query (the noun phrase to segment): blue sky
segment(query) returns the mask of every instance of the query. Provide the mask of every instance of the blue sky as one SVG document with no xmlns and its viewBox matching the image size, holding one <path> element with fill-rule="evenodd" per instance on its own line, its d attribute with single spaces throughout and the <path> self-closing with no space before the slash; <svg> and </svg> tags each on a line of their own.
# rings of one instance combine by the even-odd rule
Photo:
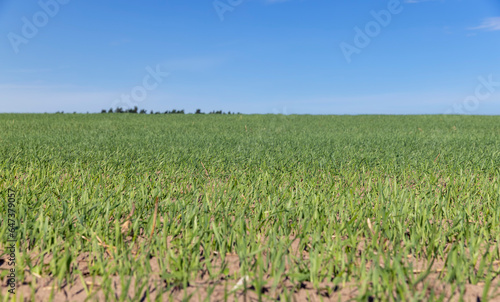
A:
<svg viewBox="0 0 500 302">
<path fill-rule="evenodd" d="M 494 0 L 287 0 L 188 0 L 103 1 L 63 0 L 20 1 L 0 0 L 0 112 L 96 112 L 116 106 L 133 106 L 158 111 L 181 109 L 191 112 L 198 108 L 204 111 L 219 110 L 248 113 L 321 114 L 430 114 L 453 113 L 478 114 L 500 114 L 500 1 Z"/>
</svg>

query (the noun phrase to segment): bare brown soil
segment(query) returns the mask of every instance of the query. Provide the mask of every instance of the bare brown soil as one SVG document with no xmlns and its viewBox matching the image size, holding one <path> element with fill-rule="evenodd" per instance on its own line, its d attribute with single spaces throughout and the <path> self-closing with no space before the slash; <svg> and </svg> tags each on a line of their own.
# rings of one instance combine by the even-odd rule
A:
<svg viewBox="0 0 500 302">
<path fill-rule="evenodd" d="M 30 301 L 33 295 L 36 301 L 105 301 L 119 300 L 122 295 L 127 295 L 129 300 L 147 301 L 154 300 L 158 298 L 163 301 L 225 301 L 259 301 L 259 297 L 264 301 L 277 301 L 283 298 L 282 293 L 292 293 L 293 301 L 349 301 L 357 297 L 359 290 L 354 283 L 337 285 L 323 281 L 317 289 L 309 282 L 294 284 L 286 280 L 273 289 L 271 277 L 267 276 L 267 283 L 260 291 L 260 296 L 257 289 L 251 286 L 243 287 L 243 277 L 238 280 L 230 276 L 235 276 L 239 270 L 239 257 L 231 253 L 226 256 L 229 272 L 228 276 L 222 276 L 217 280 L 211 280 L 202 273 L 184 289 L 180 286 L 175 287 L 169 286 L 160 278 L 159 266 L 155 258 L 151 259 L 150 264 L 154 274 L 144 282 L 145 286 L 140 293 L 135 293 L 132 285 L 127 293 L 123 293 L 120 276 L 112 276 L 108 284 L 114 291 L 115 295 L 106 297 L 102 291 L 103 281 L 101 277 L 94 279 L 89 276 L 88 270 L 89 254 L 82 254 L 77 260 L 78 269 L 83 273 L 83 279 L 76 275 L 70 283 L 57 284 L 55 278 L 35 275 L 25 269 L 25 278 L 18 283 L 16 289 L 18 301 Z M 436 261 L 431 268 L 431 272 L 425 281 L 427 292 L 431 289 L 438 295 L 443 295 L 453 301 L 459 301 L 459 293 L 457 289 L 452 289 L 451 286 L 440 280 L 440 276 L 444 262 Z M 466 284 L 463 300 L 467 301 L 481 301 L 485 283 L 474 284 Z M 498 278 L 492 282 L 490 301 L 500 301 L 500 297 L 498 287 L 500 283 Z M 416 274 L 423 272 L 428 268 L 425 264 L 414 260 L 414 269 Z M 8 295 L 7 290 L 6 278 L 2 278 L 2 296 Z M 3 262 L 0 266 L 1 271 L 8 269 L 7 263 Z M 129 277 L 133 285 L 137 280 L 133 277 Z M 215 257 L 213 263 L 220 262 L 220 258 Z M 44 262 L 49 263 L 51 258 L 47 256 Z M 419 286 L 424 291 L 424 283 Z"/>
</svg>

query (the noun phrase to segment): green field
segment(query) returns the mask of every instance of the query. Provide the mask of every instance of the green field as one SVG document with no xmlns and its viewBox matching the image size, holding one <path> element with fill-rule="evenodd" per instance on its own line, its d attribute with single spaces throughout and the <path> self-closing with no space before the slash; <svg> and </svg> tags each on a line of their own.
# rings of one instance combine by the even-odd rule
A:
<svg viewBox="0 0 500 302">
<path fill-rule="evenodd" d="M 174 300 L 311 300 L 436 300 L 440 299 L 493 300 L 500 296 L 500 117 L 476 116 L 292 116 L 268 115 L 16 114 L 1 114 L 0 119 L 0 217 L 2 301 L 26 300 Z M 7 221 L 9 188 L 14 191 L 17 226 L 16 269 L 17 279 L 16 296 L 10 295 L 6 286 L 9 269 L 5 248 L 9 234 Z"/>
</svg>

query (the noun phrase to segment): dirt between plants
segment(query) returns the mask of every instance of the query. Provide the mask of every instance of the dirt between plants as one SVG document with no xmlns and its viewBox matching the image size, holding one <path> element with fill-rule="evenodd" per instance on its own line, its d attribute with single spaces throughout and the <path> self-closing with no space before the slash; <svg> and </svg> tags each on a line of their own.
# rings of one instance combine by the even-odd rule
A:
<svg viewBox="0 0 500 302">
<path fill-rule="evenodd" d="M 89 254 L 85 253 L 79 256 L 76 261 L 79 269 L 82 273 L 83 279 L 77 275 L 69 283 L 57 284 L 55 278 L 37 275 L 25 270 L 25 280 L 19 280 L 16 287 L 17 301 L 31 301 L 33 296 L 35 301 L 111 301 L 126 297 L 132 301 L 145 301 L 158 299 L 164 301 L 259 301 L 259 297 L 264 301 L 278 301 L 284 299 L 283 293 L 287 293 L 291 296 L 293 301 L 347 301 L 355 299 L 360 294 L 360 289 L 356 287 L 355 282 L 337 285 L 323 281 L 316 289 L 311 282 L 302 282 L 298 284 L 293 284 L 288 280 L 283 281 L 273 289 L 272 280 L 269 275 L 264 276 L 265 283 L 259 293 L 257 289 L 251 286 L 244 287 L 242 278 L 237 279 L 232 276 L 238 275 L 240 263 L 238 255 L 230 254 L 226 256 L 229 272 L 227 276 L 221 276 L 218 280 L 209 279 L 203 272 L 185 288 L 168 286 L 160 276 L 160 270 L 156 257 L 149 260 L 153 272 L 148 280 L 138 280 L 134 277 L 130 277 L 123 280 L 118 276 L 111 276 L 105 285 L 102 277 L 91 278 L 87 268 L 90 260 Z M 431 288 L 435 295 L 443 295 L 453 301 L 458 301 L 460 296 L 458 290 L 443 282 L 439 279 L 440 269 L 444 263 L 437 261 L 433 264 L 430 275 L 426 279 L 427 288 L 424 290 L 424 284 L 420 284 L 418 289 L 429 292 Z M 481 301 L 485 284 L 480 283 L 476 285 L 466 284 L 463 299 L 467 301 Z M 490 301 L 500 301 L 500 295 L 493 296 L 498 292 L 499 278 L 492 282 Z M 415 274 L 427 269 L 426 265 L 415 260 L 414 264 Z M 2 278 L 2 297 L 8 295 L 7 278 Z M 141 292 L 135 292 L 133 285 L 138 281 L 145 284 Z M 130 281 L 132 285 L 126 293 L 122 289 L 123 281 Z M 0 271 L 8 270 L 7 262 L 0 262 Z M 115 292 L 110 296 L 104 296 L 103 286 L 108 286 L 108 292 Z M 46 257 L 44 262 L 50 263 L 51 257 Z M 213 260 L 220 263 L 220 259 L 216 258 Z M 375 300 L 367 296 L 368 301 Z M 246 280 L 251 283 L 250 279 Z"/>
</svg>

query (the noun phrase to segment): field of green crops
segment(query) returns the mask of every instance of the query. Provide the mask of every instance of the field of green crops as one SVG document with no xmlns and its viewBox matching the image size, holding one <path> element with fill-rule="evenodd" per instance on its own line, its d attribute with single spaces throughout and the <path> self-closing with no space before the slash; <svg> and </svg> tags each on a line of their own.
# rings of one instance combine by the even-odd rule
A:
<svg viewBox="0 0 500 302">
<path fill-rule="evenodd" d="M 1 301 L 68 300 L 74 301 L 225 300 L 267 301 L 410 300 L 459 300 L 484 301 L 500 299 L 500 117 L 456 116 L 296 116 L 262 115 L 24 114 L 1 114 L 0 119 L 0 269 Z M 16 231 L 16 295 L 7 292 L 9 268 L 6 249 L 9 232 L 7 221 L 9 189 L 15 191 Z"/>
</svg>

